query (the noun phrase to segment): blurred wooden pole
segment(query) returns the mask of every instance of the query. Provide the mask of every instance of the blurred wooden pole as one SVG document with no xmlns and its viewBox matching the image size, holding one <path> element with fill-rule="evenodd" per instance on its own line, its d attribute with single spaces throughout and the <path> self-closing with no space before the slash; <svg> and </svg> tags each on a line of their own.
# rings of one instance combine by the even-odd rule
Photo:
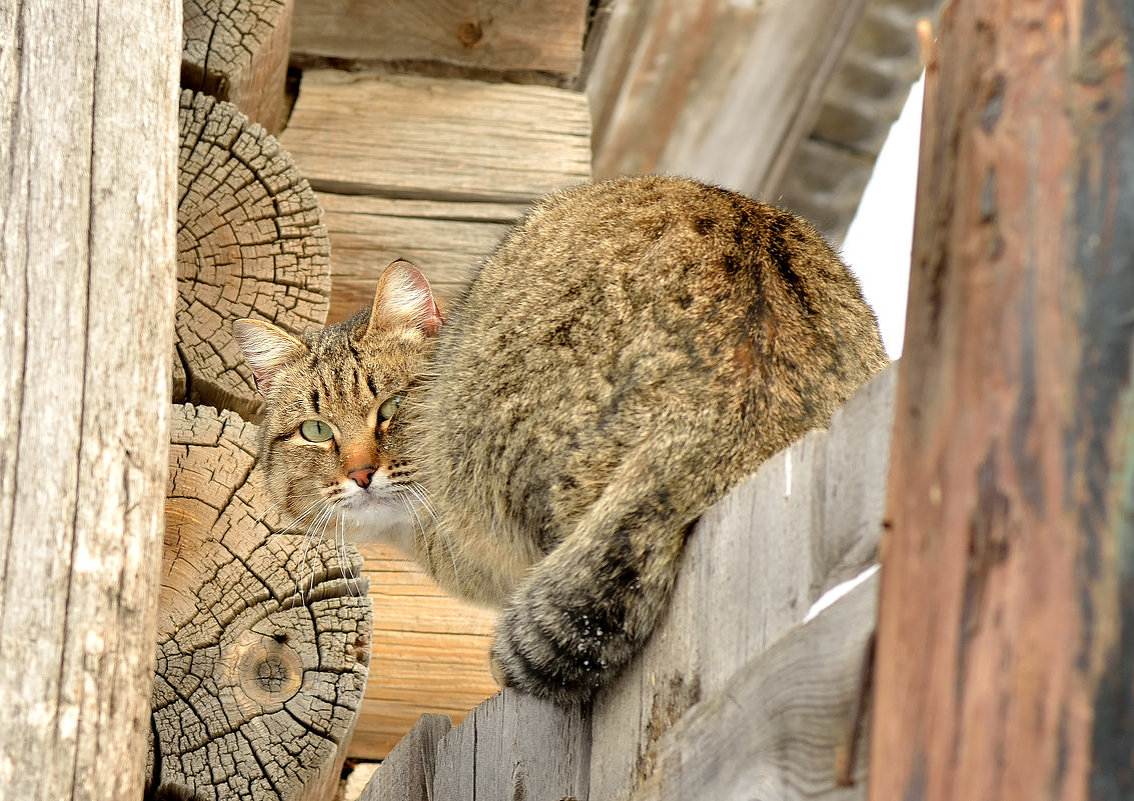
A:
<svg viewBox="0 0 1134 801">
<path fill-rule="evenodd" d="M 154 640 L 168 446 L 169 382 L 174 303 L 178 64 L 181 0 L 144 0 L 136 3 L 23 0 L 0 4 L 0 711 L 0 797 L 7 799 L 134 799 L 141 798 L 154 659 Z"/>
<path fill-rule="evenodd" d="M 882 577 L 869 796 L 877 801 L 1134 798 L 1134 399 L 1131 338 L 1134 331 L 1134 98 L 1132 92 L 1134 5 L 1130 0 L 995 2 L 955 0 L 946 9 L 928 71 L 910 300 L 895 423 Z"/>
</svg>

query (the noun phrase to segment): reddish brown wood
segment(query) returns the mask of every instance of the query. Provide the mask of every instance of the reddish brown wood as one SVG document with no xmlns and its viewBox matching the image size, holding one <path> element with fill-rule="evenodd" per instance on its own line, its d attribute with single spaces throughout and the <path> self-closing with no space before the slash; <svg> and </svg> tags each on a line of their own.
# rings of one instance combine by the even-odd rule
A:
<svg viewBox="0 0 1134 801">
<path fill-rule="evenodd" d="M 1131 97 L 1131 2 L 1035 0 L 1024 4 L 955 0 L 944 14 L 934 62 L 930 65 L 905 353 L 896 412 L 882 577 L 870 797 L 879 800 L 1134 798 L 1132 700 L 1134 645 L 1134 391 L 1131 384 L 1131 336 L 1134 331 L 1134 104 Z"/>
</svg>

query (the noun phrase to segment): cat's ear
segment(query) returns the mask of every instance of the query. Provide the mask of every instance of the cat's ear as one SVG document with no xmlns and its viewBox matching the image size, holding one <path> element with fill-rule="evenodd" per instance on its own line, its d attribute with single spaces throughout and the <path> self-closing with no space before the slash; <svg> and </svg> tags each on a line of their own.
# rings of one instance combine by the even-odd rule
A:
<svg viewBox="0 0 1134 801">
<path fill-rule="evenodd" d="M 259 391 L 266 394 L 271 387 L 280 368 L 306 353 L 308 348 L 303 342 L 272 324 L 259 320 L 245 318 L 234 321 L 232 326 L 235 338 L 243 354 L 246 363 L 253 373 Z"/>
<path fill-rule="evenodd" d="M 376 291 L 367 333 L 380 330 L 393 331 L 417 329 L 428 337 L 436 336 L 442 326 L 442 317 L 427 280 L 415 266 L 406 260 L 400 259 L 391 263 L 380 277 Z"/>
</svg>

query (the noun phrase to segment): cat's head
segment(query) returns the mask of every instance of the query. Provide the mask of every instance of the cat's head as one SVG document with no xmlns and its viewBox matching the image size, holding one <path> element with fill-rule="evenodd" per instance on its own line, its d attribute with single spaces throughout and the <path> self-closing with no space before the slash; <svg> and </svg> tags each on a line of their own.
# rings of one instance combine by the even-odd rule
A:
<svg viewBox="0 0 1134 801">
<path fill-rule="evenodd" d="M 261 460 L 270 494 L 302 526 L 312 531 L 336 524 L 341 519 L 374 535 L 398 538 L 412 526 L 417 489 L 412 479 L 416 468 L 405 457 L 399 422 L 406 416 L 406 399 L 428 362 L 443 320 L 426 279 L 411 263 L 398 259 L 386 269 L 379 280 L 373 304 L 350 319 L 299 339 L 264 321 L 245 319 L 233 323 L 233 331 L 265 402 L 261 431 Z"/>
</svg>

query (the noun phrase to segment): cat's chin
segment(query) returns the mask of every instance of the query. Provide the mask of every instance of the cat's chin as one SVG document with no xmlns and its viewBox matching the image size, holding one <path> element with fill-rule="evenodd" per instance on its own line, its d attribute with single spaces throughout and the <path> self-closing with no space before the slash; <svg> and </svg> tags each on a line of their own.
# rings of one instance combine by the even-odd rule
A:
<svg viewBox="0 0 1134 801">
<path fill-rule="evenodd" d="M 339 504 L 338 512 L 343 522 L 343 532 L 347 541 L 355 543 L 380 542 L 392 545 L 407 553 L 411 550 L 416 519 L 413 512 L 402 500 L 390 495 L 371 493 L 360 493 Z"/>
</svg>

